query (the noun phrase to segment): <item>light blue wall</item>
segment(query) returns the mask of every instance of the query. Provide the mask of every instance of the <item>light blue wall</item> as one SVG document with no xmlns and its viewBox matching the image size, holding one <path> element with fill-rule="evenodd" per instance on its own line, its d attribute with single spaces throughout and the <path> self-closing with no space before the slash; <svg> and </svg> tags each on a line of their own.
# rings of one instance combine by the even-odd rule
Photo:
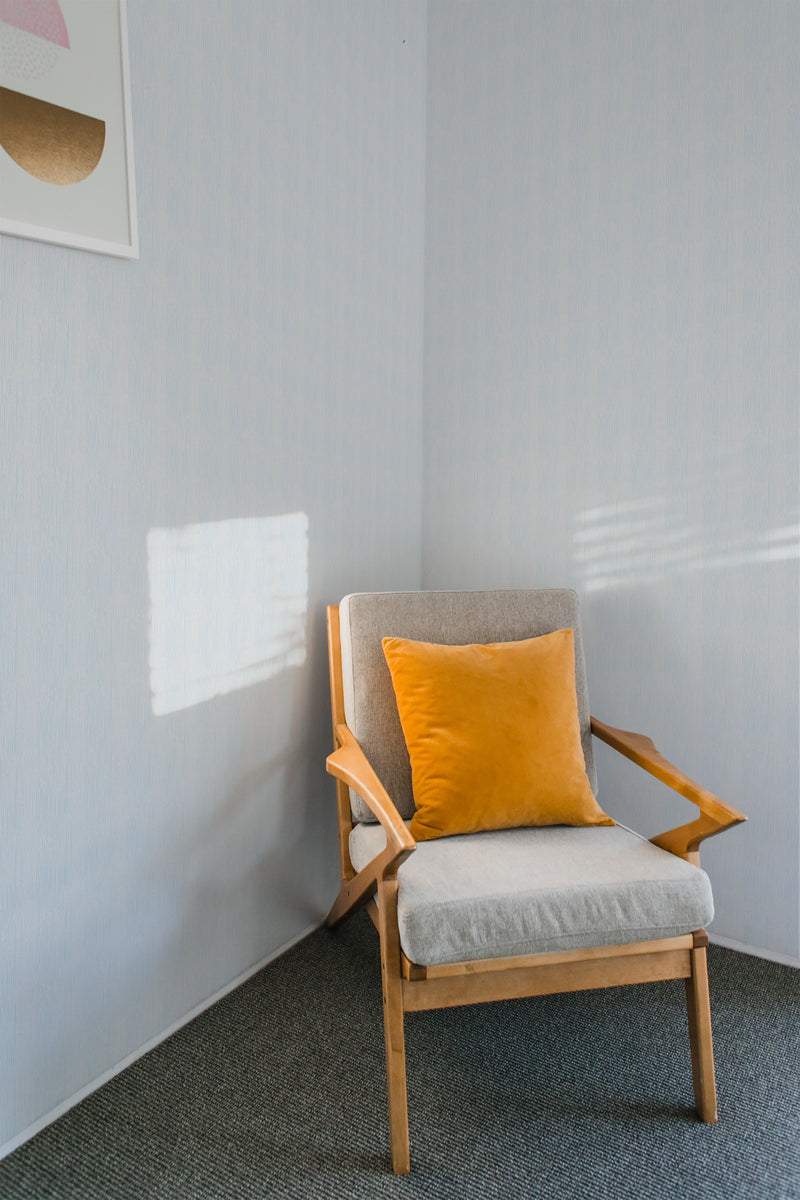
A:
<svg viewBox="0 0 800 1200">
<path fill-rule="evenodd" d="M 350 589 L 573 583 L 582 592 L 594 710 L 607 720 L 653 733 L 663 750 L 752 818 L 704 852 L 719 898 L 718 935 L 798 959 L 797 653 L 798 133 L 790 104 L 797 76 L 798 4 L 600 4 L 431 1 L 427 215 L 425 220 L 426 6 L 422 0 L 137 1 L 128 7 L 142 261 L 132 263 L 0 237 L 0 668 L 1 1146 L 11 1147 L 44 1116 L 319 919 L 336 886 L 332 794 L 322 766 L 329 739 L 322 606 Z M 309 520 L 307 659 L 262 683 L 156 717 L 150 696 L 148 533 L 259 517 L 260 529 L 293 512 Z M 600 752 L 604 799 L 649 832 L 688 815 L 653 785 L 616 800 L 629 773 Z M 423 270 L 425 265 L 425 424 L 423 429 Z"/>
<path fill-rule="evenodd" d="M 750 816 L 749 824 L 706 844 L 703 856 L 717 896 L 716 936 L 800 961 L 798 754 L 798 374 L 800 339 L 800 247 L 797 84 L 800 77 L 800 6 L 795 2 L 535 3 L 531 0 L 431 0 L 429 11 L 423 585 L 427 587 L 573 585 L 582 593 L 592 710 L 609 723 L 648 732 L 667 756 Z M 693 811 L 601 749 L 599 767 L 604 806 L 649 834 L 691 818 Z"/>
<path fill-rule="evenodd" d="M 422 314 L 424 210 L 425 4 L 364 1 L 140 0 L 128 5 L 141 260 L 133 263 L 7 237 L 0 238 L 0 482 L 1 910 L 0 1145 L 10 1146 L 47 1113 L 321 918 L 336 888 L 333 790 L 323 768 L 330 735 L 323 605 L 353 588 L 420 585 Z M 307 661 L 251 687 L 161 717 L 152 712 L 148 668 L 148 534 L 152 529 L 295 513 L 308 516 Z"/>
</svg>

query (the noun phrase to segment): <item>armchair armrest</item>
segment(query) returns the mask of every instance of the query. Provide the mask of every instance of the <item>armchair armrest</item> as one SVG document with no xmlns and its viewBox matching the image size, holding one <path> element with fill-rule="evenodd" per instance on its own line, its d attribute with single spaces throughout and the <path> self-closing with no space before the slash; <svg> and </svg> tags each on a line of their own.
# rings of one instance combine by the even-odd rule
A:
<svg viewBox="0 0 800 1200">
<path fill-rule="evenodd" d="M 345 724 L 337 724 L 335 733 L 339 748 L 328 757 L 326 763 L 328 772 L 355 789 L 363 799 L 385 830 L 387 837 L 387 847 L 399 852 L 405 851 L 404 858 L 416 848 L 416 842 L 408 830 L 396 807 L 381 783 L 355 737 Z"/>
<path fill-rule="evenodd" d="M 692 780 L 661 755 L 649 737 L 618 729 L 604 724 L 592 716 L 591 729 L 594 735 L 696 805 L 701 813 L 696 820 L 651 838 L 654 844 L 695 864 L 699 862 L 699 845 L 705 839 L 746 820 L 744 815 Z"/>
<path fill-rule="evenodd" d="M 356 790 L 379 821 L 386 834 L 386 848 L 361 870 L 354 878 L 343 884 L 339 896 L 325 921 L 330 926 L 335 925 L 346 915 L 373 895 L 379 883 L 396 878 L 397 869 L 416 848 L 416 843 L 391 799 L 381 783 L 358 742 L 346 725 L 336 724 L 335 736 L 338 747 L 326 760 L 327 772 Z"/>
</svg>

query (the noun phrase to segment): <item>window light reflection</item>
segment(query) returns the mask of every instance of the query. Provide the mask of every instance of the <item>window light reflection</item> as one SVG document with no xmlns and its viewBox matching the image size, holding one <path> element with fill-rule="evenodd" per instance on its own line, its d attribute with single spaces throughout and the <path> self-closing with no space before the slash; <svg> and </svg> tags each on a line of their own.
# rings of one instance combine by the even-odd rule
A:
<svg viewBox="0 0 800 1200">
<path fill-rule="evenodd" d="M 150 676 L 152 711 L 158 715 L 171 713 L 217 696 L 261 682 L 285 669 L 305 663 L 308 584 L 308 518 L 304 512 L 269 517 L 240 519 L 149 530 L 147 539 L 150 598 Z"/>
</svg>

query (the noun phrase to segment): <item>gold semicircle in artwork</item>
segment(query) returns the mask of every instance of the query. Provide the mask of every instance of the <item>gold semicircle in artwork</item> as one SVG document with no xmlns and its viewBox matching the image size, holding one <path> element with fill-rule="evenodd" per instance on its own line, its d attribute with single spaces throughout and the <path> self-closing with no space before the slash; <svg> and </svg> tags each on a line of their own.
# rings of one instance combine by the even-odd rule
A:
<svg viewBox="0 0 800 1200">
<path fill-rule="evenodd" d="M 103 121 L 0 86 L 0 144 L 17 164 L 28 173 L 45 182 L 61 185 L 74 184 L 88 177 L 97 167 L 104 149 L 106 127 Z"/>
</svg>

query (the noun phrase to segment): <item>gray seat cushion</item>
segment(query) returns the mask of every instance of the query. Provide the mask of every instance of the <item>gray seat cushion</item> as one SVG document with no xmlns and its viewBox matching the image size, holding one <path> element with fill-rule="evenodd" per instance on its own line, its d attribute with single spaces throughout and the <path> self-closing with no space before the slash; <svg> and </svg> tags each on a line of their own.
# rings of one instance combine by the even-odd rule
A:
<svg viewBox="0 0 800 1200">
<path fill-rule="evenodd" d="M 358 593 L 344 597 L 339 606 L 345 720 L 364 750 L 378 776 L 404 819 L 411 818 L 415 812 L 410 763 L 396 704 L 391 677 L 382 649 L 382 637 L 392 636 L 449 645 L 481 644 L 522 640 L 566 628 L 573 628 L 578 706 L 586 770 L 593 791 L 597 792 L 577 593 L 568 589 L 530 589 L 524 590 L 407 592 L 399 593 Z M 375 820 L 362 799 L 351 792 L 351 806 L 354 819 L 361 821 Z"/>
<path fill-rule="evenodd" d="M 402 949 L 411 961 L 427 965 L 628 943 L 681 935 L 705 926 L 714 917 L 711 887 L 706 873 L 619 825 L 612 827 L 536 827 L 480 833 L 421 842 L 399 870 L 398 917 Z M 357 871 L 385 847 L 385 836 L 379 824 L 356 824 L 350 836 L 350 855 Z"/>
</svg>

